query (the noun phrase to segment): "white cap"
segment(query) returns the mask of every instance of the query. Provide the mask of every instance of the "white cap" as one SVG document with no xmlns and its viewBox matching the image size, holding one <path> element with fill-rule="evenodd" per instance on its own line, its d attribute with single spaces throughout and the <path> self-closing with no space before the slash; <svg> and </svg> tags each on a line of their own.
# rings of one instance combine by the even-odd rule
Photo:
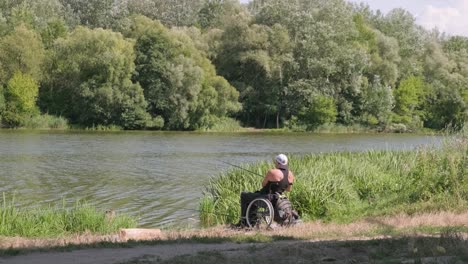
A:
<svg viewBox="0 0 468 264">
<path fill-rule="evenodd" d="M 287 156 L 283 154 L 278 154 L 280 155 L 276 156 L 275 161 L 280 165 L 286 166 L 288 164 L 288 160 Z"/>
</svg>

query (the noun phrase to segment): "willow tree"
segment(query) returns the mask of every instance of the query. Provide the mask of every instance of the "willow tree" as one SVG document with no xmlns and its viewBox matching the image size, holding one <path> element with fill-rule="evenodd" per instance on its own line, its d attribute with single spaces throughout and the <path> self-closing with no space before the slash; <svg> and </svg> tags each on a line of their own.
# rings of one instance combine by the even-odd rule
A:
<svg viewBox="0 0 468 264">
<path fill-rule="evenodd" d="M 256 10 L 256 22 L 270 26 L 278 23 L 284 26 L 288 31 L 293 48 L 293 57 L 288 80 L 290 87 L 303 89 L 307 87 L 314 93 L 323 96 L 329 96 L 333 97 L 338 109 L 338 121 L 344 123 L 354 122 L 352 117 L 356 110 L 355 102 L 359 99 L 363 72 L 369 65 L 369 55 L 366 49 L 357 43 L 359 33 L 353 21 L 353 14 L 349 12 L 350 6 L 345 1 L 339 0 L 326 1 L 322 0 L 307 0 L 289 1 L 269 0 L 267 1 L 254 1 L 253 5 Z M 308 103 L 303 100 L 297 101 Z"/>
<path fill-rule="evenodd" d="M 3 113 L 3 123 L 10 127 L 19 127 L 24 125 L 28 119 L 39 113 L 36 103 L 39 88 L 37 82 L 29 75 L 18 72 L 13 75 L 13 77 L 7 82 L 5 93 L 5 98 L 6 102 Z"/>
<path fill-rule="evenodd" d="M 0 81 L 3 81 L 3 85 L 7 81 L 12 78 L 15 73 L 19 72 L 27 74 L 37 81 L 40 81 L 43 75 L 42 67 L 45 56 L 45 51 L 39 35 L 35 32 L 22 25 L 18 25 L 11 33 L 0 40 Z"/>
<path fill-rule="evenodd" d="M 131 82 L 131 76 L 135 68 L 134 62 L 135 56 L 133 49 L 133 42 L 126 40 L 121 34 L 101 29 L 94 30 L 79 27 L 67 37 L 57 40 L 53 48 L 53 53 L 47 67 L 48 75 L 42 86 L 40 97 L 42 109 L 46 112 L 66 117 L 74 124 L 79 124 L 84 126 L 103 125 L 117 125 L 129 129 L 141 128 L 145 127 L 149 119 L 146 109 L 147 104 L 144 97 L 142 89 L 139 84 Z"/>
<path fill-rule="evenodd" d="M 392 10 L 385 15 L 379 14 L 374 14 L 370 21 L 376 29 L 383 33 L 385 36 L 393 38 L 398 41 L 400 60 L 398 65 L 399 69 L 399 79 L 403 79 L 413 75 L 422 75 L 422 64 L 420 58 L 423 54 L 424 50 L 424 46 L 427 40 L 427 35 L 422 27 L 416 24 L 416 19 L 412 14 L 405 10 L 400 8 L 397 8 Z"/>
<path fill-rule="evenodd" d="M 34 115 L 38 114 L 36 106 L 36 101 L 38 90 L 38 83 L 42 78 L 42 67 L 45 56 L 45 51 L 39 35 L 25 26 L 21 24 L 2 39 L 0 39 L 0 87 L 3 86 L 0 97 L 0 114 L 3 124 L 12 127 L 16 127 L 24 125 L 25 121 Z"/>
<path fill-rule="evenodd" d="M 136 71 L 133 79 L 141 84 L 149 103 L 148 110 L 153 117 L 161 116 L 164 120 L 166 129 L 193 129 L 212 126 L 216 120 L 238 111 L 240 107 L 238 100 L 238 93 L 230 84 L 221 77 L 217 76 L 215 68 L 207 58 L 206 54 L 197 49 L 191 38 L 186 34 L 184 29 L 169 30 L 160 23 L 145 17 L 138 16 L 133 18 L 132 25 L 127 35 L 136 39 L 135 51 L 136 55 Z"/>
<path fill-rule="evenodd" d="M 142 0 L 138 1 L 128 1 L 128 10 L 130 15 L 143 15 L 155 20 L 158 20 L 165 25 L 169 27 L 176 26 L 192 26 L 196 24 L 198 19 L 198 13 L 202 8 L 205 1 L 203 0 L 173 0 L 169 1 L 165 0 Z"/>
<path fill-rule="evenodd" d="M 4 113 L 5 107 L 5 101 L 3 88 L 4 87 L 0 86 L 0 128 L 2 125 L 2 121 Z"/>
<path fill-rule="evenodd" d="M 446 50 L 451 53 L 444 52 L 443 46 L 435 38 L 427 44 L 425 51 L 424 77 L 427 84 L 426 100 L 424 109 L 425 113 L 425 125 L 432 128 L 440 129 L 449 126 L 461 127 L 468 118 L 467 112 L 468 106 L 466 88 L 468 84 L 467 71 L 465 65 L 468 60 L 466 54 L 468 50 L 462 47 L 460 49 Z M 455 52 L 451 56 L 448 54 Z M 452 56 L 455 54 L 459 56 Z"/>
<path fill-rule="evenodd" d="M 415 128 L 421 127 L 421 122 L 423 118 L 423 113 L 421 112 L 421 108 L 424 102 L 425 92 L 425 84 L 422 77 L 411 76 L 401 81 L 398 87 L 394 90 L 395 102 L 395 106 L 394 111 L 396 115 L 393 120 L 397 123 L 409 124 L 417 127 Z"/>
</svg>

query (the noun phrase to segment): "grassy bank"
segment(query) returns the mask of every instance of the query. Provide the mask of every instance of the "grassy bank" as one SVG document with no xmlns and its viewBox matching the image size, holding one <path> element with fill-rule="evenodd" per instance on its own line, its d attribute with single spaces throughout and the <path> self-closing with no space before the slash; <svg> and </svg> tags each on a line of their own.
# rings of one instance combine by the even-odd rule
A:
<svg viewBox="0 0 468 264">
<path fill-rule="evenodd" d="M 401 215 L 382 217 L 372 217 L 349 224 L 324 223 L 319 221 L 309 222 L 286 228 L 278 228 L 258 231 L 246 230 L 241 231 L 220 226 L 205 229 L 165 230 L 158 239 L 143 241 L 129 241 L 121 240 L 117 234 L 102 235 L 85 234 L 54 238 L 6 238 L 0 237 L 0 258 L 4 256 L 21 255 L 37 251 L 58 251 L 62 252 L 83 249 L 97 248 L 102 251 L 94 251 L 96 257 L 105 255 L 106 248 L 114 250 L 111 256 L 114 261 L 119 253 L 122 259 L 127 258 L 125 251 L 132 248 L 144 255 L 148 254 L 157 255 L 156 250 L 173 255 L 186 255 L 178 250 L 172 248 L 180 246 L 180 250 L 203 246 L 215 250 L 220 250 L 209 246 L 222 247 L 225 243 L 236 245 L 235 247 L 270 247 L 284 242 L 283 247 L 290 247 L 297 243 L 309 243 L 314 240 L 318 244 L 331 246 L 337 250 L 342 250 L 343 245 L 334 243 L 338 241 L 347 241 L 345 243 L 355 244 L 359 240 L 373 245 L 372 241 L 380 240 L 375 246 L 380 247 L 386 245 L 388 241 L 397 241 L 402 248 L 406 247 L 409 251 L 411 257 L 419 256 L 423 257 L 428 256 L 451 256 L 462 253 L 462 256 L 468 257 L 466 245 L 468 236 L 468 211 L 463 213 L 440 212 L 435 214 Z M 421 239 L 434 241 L 425 245 L 417 245 L 416 240 Z M 432 252 L 438 245 L 447 248 L 447 252 Z M 389 251 L 390 256 L 398 256 L 397 251 Z M 465 248 L 463 252 L 455 252 L 456 249 Z M 141 247 L 145 247 L 147 253 L 141 252 Z M 95 263 L 106 262 L 105 260 L 99 261 L 95 259 Z M 232 263 L 251 263 L 246 261 Z M 315 252 L 320 253 L 320 247 Z M 82 252 L 86 255 L 91 253 Z M 122 250 L 114 251 L 118 248 Z"/>
<path fill-rule="evenodd" d="M 54 207 L 43 207 L 26 210 L 18 208 L 15 204 L 14 200 L 8 201 L 4 195 L 2 204 L 0 208 L 0 236 L 9 237 L 56 237 L 81 234 L 85 233 L 102 234 L 108 234 L 117 232 L 121 228 L 136 227 L 136 220 L 126 215 L 118 215 L 113 212 L 102 212 L 93 206 L 85 203 L 76 202 L 72 208 L 67 208 L 63 205 Z"/>
<path fill-rule="evenodd" d="M 44 130 L 65 130 L 69 129 L 68 120 L 64 118 L 46 114 L 42 114 L 40 115 L 34 115 L 27 118 L 22 119 L 20 124 L 10 125 L 2 124 L 0 115 L 0 129 L 21 129 Z"/>
<path fill-rule="evenodd" d="M 348 222 L 368 216 L 388 215 L 402 213 L 408 214 L 446 210 L 462 210 L 468 208 L 468 137 L 466 131 L 464 133 L 448 138 L 442 148 L 422 147 L 413 151 L 371 151 L 359 153 L 347 152 L 309 155 L 302 157 L 291 157 L 291 169 L 296 175 L 296 182 L 289 197 L 302 217 L 307 220 L 322 219 L 327 221 Z M 201 222 L 206 226 L 236 222 L 240 214 L 239 195 L 241 191 L 253 191 L 260 188 L 261 177 L 239 169 L 233 169 L 211 180 L 200 202 Z M 247 169 L 263 175 L 273 164 L 269 163 L 260 163 L 246 166 Z"/>
</svg>

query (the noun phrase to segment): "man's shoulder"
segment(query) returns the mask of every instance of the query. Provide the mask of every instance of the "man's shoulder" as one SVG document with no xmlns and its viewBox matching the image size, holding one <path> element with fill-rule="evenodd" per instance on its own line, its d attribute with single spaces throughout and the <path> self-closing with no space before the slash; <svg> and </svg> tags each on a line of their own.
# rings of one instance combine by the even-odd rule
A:
<svg viewBox="0 0 468 264">
<path fill-rule="evenodd" d="M 281 173 L 282 175 L 282 171 L 276 168 L 273 168 L 269 170 L 268 173 L 277 174 Z"/>
<path fill-rule="evenodd" d="M 274 169 L 270 169 L 267 174 L 269 176 L 270 180 L 278 180 L 278 178 L 280 178 L 283 174 L 280 169 L 272 168 Z"/>
</svg>

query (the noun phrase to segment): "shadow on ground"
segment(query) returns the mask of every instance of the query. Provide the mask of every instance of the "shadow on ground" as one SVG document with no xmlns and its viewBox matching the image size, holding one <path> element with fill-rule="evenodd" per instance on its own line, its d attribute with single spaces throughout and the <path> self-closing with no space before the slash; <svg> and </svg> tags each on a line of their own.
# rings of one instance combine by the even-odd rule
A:
<svg viewBox="0 0 468 264">
<path fill-rule="evenodd" d="M 260 263 L 264 264 L 275 263 L 382 263 L 468 263 L 468 241 L 461 236 L 454 234 L 444 234 L 439 237 L 414 236 L 410 237 L 366 240 L 340 241 L 310 241 L 290 240 L 271 243 L 255 243 L 246 248 L 232 249 L 224 251 L 203 251 L 193 255 L 181 255 L 164 259 L 156 255 L 145 255 L 126 262 L 120 262 L 124 264 L 184 263 L 206 263 L 210 264 L 225 263 Z"/>
<path fill-rule="evenodd" d="M 367 236 L 350 239 L 312 241 L 289 235 L 277 235 L 282 230 L 277 230 L 276 234 L 269 232 L 258 232 L 234 231 L 234 235 L 229 235 L 224 237 L 196 236 L 166 240 L 139 242 L 130 241 L 125 243 L 103 242 L 89 244 L 42 248 L 13 248 L 0 250 L 0 260 L 12 260 L 17 256 L 40 252 L 50 253 L 72 251 L 79 254 L 86 254 L 86 249 L 96 248 L 100 250 L 92 253 L 102 256 L 102 263 L 115 263 L 115 259 L 120 259 L 122 264 L 184 263 L 214 263 L 260 263 L 264 264 L 275 263 L 419 263 L 453 263 L 457 264 L 468 263 L 468 242 L 466 234 L 450 227 L 437 235 L 398 235 L 392 226 L 388 226 L 383 223 L 373 223 L 379 226 L 381 237 L 372 239 Z M 113 261 L 103 258 L 105 251 L 116 249 L 111 253 Z M 173 248 L 172 253 L 164 252 L 164 248 Z M 195 251 L 189 250 L 194 248 L 200 248 Z M 123 251 L 127 251 L 127 255 L 123 255 Z M 349 237 L 343 234 L 339 237 Z M 223 244 L 229 244 L 224 248 Z M 289 232 L 293 230 L 283 230 Z"/>
</svg>

